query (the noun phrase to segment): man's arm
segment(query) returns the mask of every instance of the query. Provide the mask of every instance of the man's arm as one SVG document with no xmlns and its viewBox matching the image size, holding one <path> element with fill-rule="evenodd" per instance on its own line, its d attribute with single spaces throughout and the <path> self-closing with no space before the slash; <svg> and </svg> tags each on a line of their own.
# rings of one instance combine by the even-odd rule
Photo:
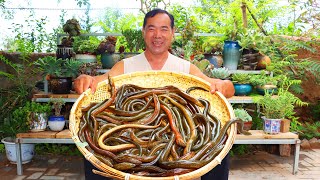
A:
<svg viewBox="0 0 320 180">
<path fill-rule="evenodd" d="M 113 66 L 110 71 L 102 75 L 96 76 L 91 76 L 83 74 L 78 77 L 74 80 L 74 88 L 77 93 L 80 94 L 87 90 L 89 88 L 91 88 L 92 92 L 96 92 L 96 88 L 99 82 L 106 80 L 108 77 L 108 75 L 113 76 L 115 76 L 120 75 L 124 73 L 124 65 L 123 61 L 120 61 Z"/>
<path fill-rule="evenodd" d="M 210 89 L 212 94 L 213 93 L 216 91 L 217 91 L 221 92 L 224 96 L 228 98 L 233 96 L 235 92 L 235 90 L 233 84 L 230 80 L 223 80 L 211 78 L 202 73 L 200 69 L 193 64 L 190 64 L 190 71 L 189 73 L 196 76 L 201 78 L 205 80 L 211 84 Z"/>
</svg>

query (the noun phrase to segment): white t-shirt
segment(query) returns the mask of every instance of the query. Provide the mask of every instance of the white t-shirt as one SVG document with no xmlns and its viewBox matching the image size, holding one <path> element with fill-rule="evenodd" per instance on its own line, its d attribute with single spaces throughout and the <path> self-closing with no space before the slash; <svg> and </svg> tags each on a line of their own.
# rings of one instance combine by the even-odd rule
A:
<svg viewBox="0 0 320 180">
<path fill-rule="evenodd" d="M 153 70 L 146 58 L 144 52 L 140 54 L 123 60 L 124 62 L 124 74 L 140 71 L 149 71 Z M 161 70 L 163 71 L 180 72 L 189 74 L 190 68 L 190 62 L 178 57 L 173 55 L 169 53 L 168 58 L 165 63 Z"/>
</svg>

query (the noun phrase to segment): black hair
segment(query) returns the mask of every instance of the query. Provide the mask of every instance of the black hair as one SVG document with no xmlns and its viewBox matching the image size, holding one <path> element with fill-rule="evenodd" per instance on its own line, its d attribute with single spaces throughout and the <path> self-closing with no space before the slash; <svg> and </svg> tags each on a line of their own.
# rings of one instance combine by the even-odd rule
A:
<svg viewBox="0 0 320 180">
<path fill-rule="evenodd" d="M 174 19 L 173 15 L 172 15 L 168 12 L 166 10 L 162 10 L 162 9 L 157 8 L 155 9 L 154 9 L 150 11 L 145 15 L 143 24 L 143 28 L 145 28 L 147 19 L 153 17 L 158 14 L 162 13 L 163 14 L 167 14 L 169 16 L 171 23 L 170 25 L 173 30 L 174 26 Z"/>
</svg>

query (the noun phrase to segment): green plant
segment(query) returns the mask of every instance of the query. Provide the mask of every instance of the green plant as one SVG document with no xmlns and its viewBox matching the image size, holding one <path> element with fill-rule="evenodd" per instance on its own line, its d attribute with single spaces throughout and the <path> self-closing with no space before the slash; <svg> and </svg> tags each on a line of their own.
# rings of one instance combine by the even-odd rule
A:
<svg viewBox="0 0 320 180">
<path fill-rule="evenodd" d="M 244 32 L 239 33 L 239 38 L 238 42 L 242 49 L 255 50 L 262 53 L 268 53 L 266 52 L 270 49 L 267 47 L 271 46 L 270 41 L 270 37 L 266 36 L 260 32 L 253 30 L 249 30 Z"/>
<path fill-rule="evenodd" d="M 250 75 L 252 76 L 250 77 L 249 82 L 254 86 L 260 86 L 269 85 L 273 85 L 277 86 L 279 81 L 279 77 L 275 76 L 266 75 L 263 71 L 261 74 Z"/>
<path fill-rule="evenodd" d="M 97 45 L 91 40 L 89 39 L 76 39 L 73 43 L 73 49 L 76 54 L 96 54 L 96 49 Z"/>
<path fill-rule="evenodd" d="M 232 75 L 231 78 L 234 83 L 243 84 L 249 84 L 250 82 L 251 75 L 250 74 L 242 73 L 236 73 Z"/>
<path fill-rule="evenodd" d="M 229 77 L 231 74 L 227 68 L 223 67 L 219 68 L 215 68 L 211 70 L 210 69 L 209 75 L 210 77 L 215 78 L 221 79 L 225 79 L 229 78 Z"/>
<path fill-rule="evenodd" d="M 241 119 L 242 121 L 247 122 L 248 122 L 252 121 L 252 117 L 250 115 L 245 109 L 239 108 L 235 108 L 234 111 L 236 117 Z"/>
<path fill-rule="evenodd" d="M 301 138 L 305 138 L 310 139 L 314 137 L 316 138 L 320 138 L 320 121 L 316 121 L 318 122 L 311 123 L 307 122 L 303 125 L 300 125 L 299 127 L 300 131 L 299 134 Z"/>
<path fill-rule="evenodd" d="M 63 106 L 64 104 L 65 106 L 65 101 L 64 101 L 60 98 L 51 98 L 49 102 L 51 105 L 52 103 L 52 107 L 54 110 L 54 115 L 57 116 L 61 116 L 61 110 Z"/>
<path fill-rule="evenodd" d="M 145 48 L 144 39 L 142 35 L 142 31 L 141 30 L 133 29 L 124 29 L 126 30 L 122 30 L 122 34 L 125 38 L 127 43 L 127 47 L 129 48 L 130 52 L 136 51 L 134 52 L 140 52 L 138 51 Z"/>
<path fill-rule="evenodd" d="M 106 53 L 111 54 L 115 52 L 116 43 L 117 41 L 117 37 L 113 36 L 107 36 L 106 38 L 101 41 L 96 50 L 97 50 L 97 54 L 101 54 Z"/>
<path fill-rule="evenodd" d="M 280 119 L 289 117 L 294 115 L 295 114 L 294 109 L 294 105 L 303 106 L 307 105 L 307 103 L 302 101 L 297 97 L 288 91 L 287 89 L 279 88 L 279 91 L 277 96 L 272 96 L 271 94 L 267 93 L 262 97 L 257 97 L 253 98 L 254 102 L 261 106 L 262 108 L 262 112 L 266 118 L 273 119 Z"/>
<path fill-rule="evenodd" d="M 73 59 L 68 59 L 64 60 L 60 58 L 58 60 L 56 57 L 50 56 L 45 56 L 47 57 L 40 58 L 36 61 L 33 63 L 40 68 L 38 70 L 42 71 L 45 75 L 49 75 L 53 77 L 75 77 L 78 75 L 78 71 L 82 63 Z"/>
<path fill-rule="evenodd" d="M 51 111 L 51 105 L 48 103 L 39 103 L 32 101 L 31 102 L 27 102 L 23 108 L 23 110 L 27 111 L 27 121 L 30 125 L 33 120 L 38 119 L 33 116 L 37 115 L 34 113 L 47 113 L 45 114 L 49 115 Z"/>
</svg>

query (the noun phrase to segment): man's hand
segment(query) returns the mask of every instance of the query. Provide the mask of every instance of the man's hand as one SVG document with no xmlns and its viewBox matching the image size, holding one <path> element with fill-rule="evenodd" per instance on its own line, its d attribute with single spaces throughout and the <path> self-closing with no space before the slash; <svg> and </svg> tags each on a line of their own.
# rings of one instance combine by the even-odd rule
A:
<svg viewBox="0 0 320 180">
<path fill-rule="evenodd" d="M 87 75 L 83 74 L 81 75 L 74 80 L 74 85 L 75 91 L 79 94 L 83 93 L 85 91 L 89 88 L 91 88 L 92 92 L 95 92 L 97 86 L 97 82 L 94 77 Z"/>
<path fill-rule="evenodd" d="M 210 91 L 211 93 L 215 93 L 215 91 L 219 91 L 220 92 L 227 98 L 229 98 L 233 96 L 235 92 L 235 90 L 233 84 L 230 80 L 211 79 L 211 81 L 209 81 L 211 85 L 210 86 Z"/>
</svg>

